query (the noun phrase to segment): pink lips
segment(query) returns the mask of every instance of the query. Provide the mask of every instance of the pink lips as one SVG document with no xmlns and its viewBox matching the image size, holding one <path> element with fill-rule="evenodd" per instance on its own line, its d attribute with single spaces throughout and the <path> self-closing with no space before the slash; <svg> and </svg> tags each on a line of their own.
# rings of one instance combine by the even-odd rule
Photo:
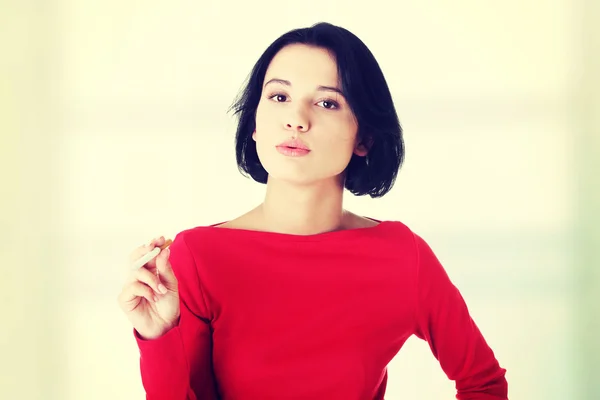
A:
<svg viewBox="0 0 600 400">
<path fill-rule="evenodd" d="M 307 155 L 311 151 L 301 140 L 296 139 L 294 140 L 288 140 L 280 144 L 276 147 L 279 152 L 284 155 L 294 157 L 298 157 Z"/>
</svg>

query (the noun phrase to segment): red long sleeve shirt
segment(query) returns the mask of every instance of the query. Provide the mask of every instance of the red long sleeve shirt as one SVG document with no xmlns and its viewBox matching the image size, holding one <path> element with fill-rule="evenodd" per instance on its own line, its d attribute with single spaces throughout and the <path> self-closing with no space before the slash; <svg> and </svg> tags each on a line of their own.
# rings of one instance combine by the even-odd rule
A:
<svg viewBox="0 0 600 400">
<path fill-rule="evenodd" d="M 178 325 L 156 340 L 143 340 L 134 332 L 139 349 L 142 382 L 149 400 L 264 400 L 275 399 L 380 400 L 384 398 L 387 379 L 386 367 L 412 334 L 426 341 L 449 379 L 455 381 L 458 400 L 507 400 L 505 373 L 470 315 L 465 301 L 426 242 L 402 223 L 385 220 L 375 227 L 340 231 L 305 236 L 204 226 L 186 230 L 177 235 L 172 245 L 170 259 L 180 287 L 181 317 Z"/>
</svg>

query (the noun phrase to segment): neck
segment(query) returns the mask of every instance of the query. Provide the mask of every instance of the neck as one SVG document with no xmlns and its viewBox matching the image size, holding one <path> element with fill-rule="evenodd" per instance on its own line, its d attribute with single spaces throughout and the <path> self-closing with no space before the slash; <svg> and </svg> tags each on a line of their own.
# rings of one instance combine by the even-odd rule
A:
<svg viewBox="0 0 600 400">
<path fill-rule="evenodd" d="M 266 230 L 292 234 L 307 235 L 338 230 L 342 227 L 345 214 L 343 207 L 343 187 L 335 182 L 322 182 L 309 186 L 301 186 L 271 179 L 267 184 L 266 195 L 264 201 L 256 210 Z"/>
</svg>

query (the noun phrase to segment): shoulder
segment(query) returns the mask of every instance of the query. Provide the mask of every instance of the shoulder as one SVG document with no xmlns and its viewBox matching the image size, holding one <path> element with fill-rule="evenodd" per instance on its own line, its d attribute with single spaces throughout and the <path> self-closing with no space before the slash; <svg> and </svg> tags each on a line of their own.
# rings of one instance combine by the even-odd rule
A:
<svg viewBox="0 0 600 400">
<path fill-rule="evenodd" d="M 216 224 L 201 225 L 185 228 L 176 233 L 171 248 L 179 248 L 186 247 L 188 251 L 193 252 L 200 247 L 205 247 L 209 243 L 219 239 L 220 233 L 226 229 L 220 227 L 223 223 L 214 223 Z"/>
<path fill-rule="evenodd" d="M 179 279 L 183 279 L 188 282 L 193 286 L 198 284 L 199 276 L 199 268 L 205 264 L 206 258 L 211 256 L 214 252 L 220 248 L 226 249 L 227 245 L 231 246 L 228 240 L 223 240 L 225 237 L 219 234 L 223 230 L 215 227 L 216 224 L 185 228 L 174 235 L 173 241 L 169 248 L 170 252 L 169 258 L 174 272 Z"/>
<path fill-rule="evenodd" d="M 202 260 L 210 251 L 224 246 L 228 241 L 221 232 L 227 230 L 215 227 L 220 224 L 211 224 L 209 225 L 201 225 L 185 228 L 177 232 L 173 237 L 173 241 L 169 247 L 170 251 L 169 258 L 176 274 L 194 274 L 199 264 Z"/>
<path fill-rule="evenodd" d="M 380 220 L 379 225 L 381 234 L 390 240 L 397 244 L 402 244 L 408 246 L 415 245 L 416 240 L 419 236 L 405 223 L 401 221 L 397 220 Z"/>
<path fill-rule="evenodd" d="M 423 236 L 405 223 L 398 220 L 384 220 L 380 222 L 380 226 L 377 230 L 378 234 L 391 246 L 398 251 L 410 258 L 417 264 L 424 258 L 428 258 L 435 257 L 431 248 Z"/>
</svg>

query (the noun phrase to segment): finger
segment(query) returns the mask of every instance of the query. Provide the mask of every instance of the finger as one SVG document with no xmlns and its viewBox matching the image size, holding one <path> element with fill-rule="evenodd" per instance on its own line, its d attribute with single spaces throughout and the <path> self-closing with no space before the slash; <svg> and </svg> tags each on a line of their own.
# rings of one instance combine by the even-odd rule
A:
<svg viewBox="0 0 600 400">
<path fill-rule="evenodd" d="M 133 264 L 137 260 L 146 254 L 151 251 L 156 247 L 160 247 L 162 248 L 168 246 L 173 242 L 170 240 L 165 240 L 164 236 L 160 236 L 151 240 L 148 244 L 140 246 L 133 251 L 130 255 L 129 260 L 129 264 Z M 149 267 L 153 268 L 156 266 L 152 263 Z"/>
<path fill-rule="evenodd" d="M 118 299 L 120 304 L 123 308 L 128 308 L 127 305 L 133 302 L 139 302 L 139 298 L 143 298 L 150 302 L 155 302 L 159 299 L 154 293 L 151 287 L 139 281 L 135 281 L 125 286 L 120 294 Z"/>
<path fill-rule="evenodd" d="M 173 290 L 177 290 L 177 280 L 169 260 L 170 252 L 170 248 L 165 248 L 167 249 L 161 251 L 161 253 L 157 256 L 155 260 L 157 269 L 160 275 L 162 281 L 168 289 Z"/>
<path fill-rule="evenodd" d="M 140 268 L 133 273 L 130 281 L 139 281 L 145 284 L 150 287 L 158 294 L 166 294 L 167 290 L 165 286 L 161 283 L 159 277 L 155 274 L 145 268 Z"/>
<path fill-rule="evenodd" d="M 162 250 L 166 249 L 169 246 L 173 243 L 173 240 L 169 239 L 166 239 L 162 241 L 162 244 L 158 245 L 157 243 L 157 247 L 158 247 Z"/>
<path fill-rule="evenodd" d="M 157 247 L 156 246 L 153 250 L 147 253 L 143 256 L 133 262 L 130 266 L 131 270 L 136 270 L 143 267 L 154 269 L 155 264 L 150 264 L 150 262 L 154 260 L 153 259 L 157 257 L 161 250 Z"/>
<path fill-rule="evenodd" d="M 163 245 L 164 244 L 166 240 L 164 236 L 159 236 L 161 237 L 154 238 L 149 244 L 155 247 L 159 247 Z"/>
<path fill-rule="evenodd" d="M 148 245 L 143 245 L 138 247 L 132 252 L 130 253 L 129 260 L 129 264 L 133 263 L 141 257 L 153 250 L 154 246 L 150 244 L 146 244 Z"/>
</svg>

